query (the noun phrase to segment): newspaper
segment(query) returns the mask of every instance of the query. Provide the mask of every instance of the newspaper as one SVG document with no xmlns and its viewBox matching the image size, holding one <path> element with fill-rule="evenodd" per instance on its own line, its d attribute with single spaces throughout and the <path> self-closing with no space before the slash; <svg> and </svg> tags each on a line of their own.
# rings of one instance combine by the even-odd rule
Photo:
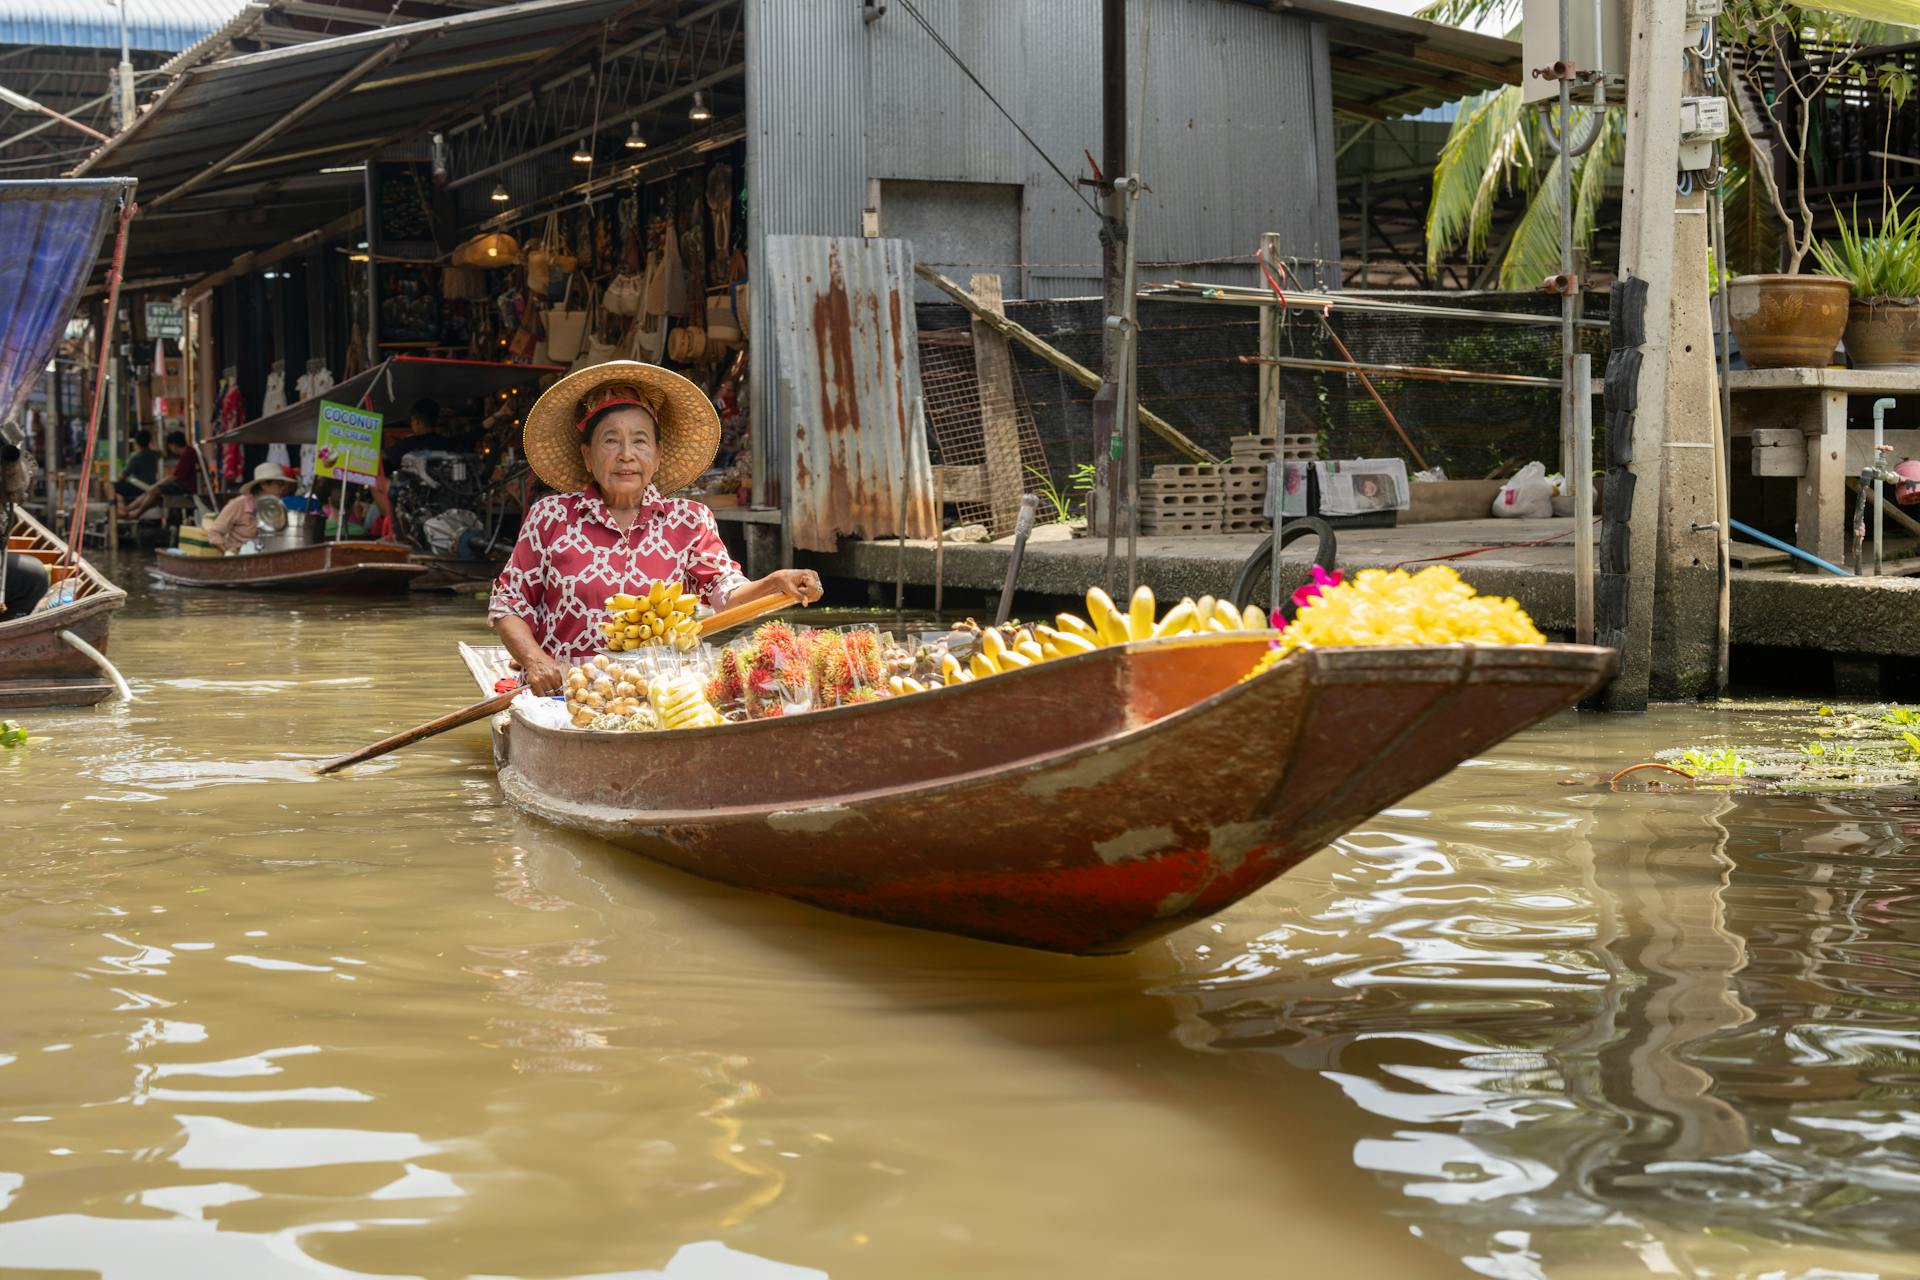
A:
<svg viewBox="0 0 1920 1280">
<path fill-rule="evenodd" d="M 1362 459 L 1316 463 L 1320 514 L 1340 516 L 1365 514 L 1386 510 L 1405 510 L 1409 503 L 1409 481 L 1404 461 L 1399 459 Z"/>
</svg>

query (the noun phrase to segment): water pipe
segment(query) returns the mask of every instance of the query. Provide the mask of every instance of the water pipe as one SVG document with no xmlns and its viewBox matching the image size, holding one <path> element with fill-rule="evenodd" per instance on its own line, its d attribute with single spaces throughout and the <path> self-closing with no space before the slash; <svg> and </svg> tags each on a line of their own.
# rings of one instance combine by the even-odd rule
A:
<svg viewBox="0 0 1920 1280">
<path fill-rule="evenodd" d="M 1828 573 L 1838 576 L 1854 576 L 1846 570 L 1835 566 L 1791 544 L 1764 533 L 1738 520 L 1729 519 L 1731 529 L 1768 546 L 1784 551 L 1807 562 Z"/>
<path fill-rule="evenodd" d="M 111 681 L 122 700 L 133 702 L 133 694 L 124 678 L 107 658 L 96 648 L 65 628 L 56 632 L 57 638 L 89 659 Z"/>
<path fill-rule="evenodd" d="M 1875 476 L 1873 486 L 1874 504 L 1874 571 L 1877 576 L 1881 572 L 1884 514 L 1883 479 L 1886 474 L 1884 434 L 1884 419 L 1887 410 L 1894 407 L 1898 401 L 1891 397 L 1881 397 L 1875 401 L 1872 407 L 1874 423 L 1874 457 Z"/>
</svg>

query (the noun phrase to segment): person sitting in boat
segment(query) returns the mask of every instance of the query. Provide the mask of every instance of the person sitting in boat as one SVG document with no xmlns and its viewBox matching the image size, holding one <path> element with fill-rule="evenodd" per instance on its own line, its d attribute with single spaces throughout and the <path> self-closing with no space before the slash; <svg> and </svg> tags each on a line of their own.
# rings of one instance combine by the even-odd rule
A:
<svg viewBox="0 0 1920 1280">
<path fill-rule="evenodd" d="M 784 592 L 808 604 L 821 598 L 820 578 L 811 570 L 780 570 L 750 582 L 727 553 L 709 506 L 670 496 L 700 476 L 713 460 L 721 433 L 718 416 L 700 388 L 679 374 L 638 361 L 612 361 L 573 372 L 545 391 L 527 415 L 523 438 L 527 461 L 553 494 L 530 505 L 511 557 L 492 587 L 488 618 L 535 693 L 558 693 L 568 667 L 600 652 L 606 600 L 617 594 L 646 594 L 654 582 L 678 582 L 715 610 Z"/>
<path fill-rule="evenodd" d="M 4 556 L 4 597 L 0 599 L 0 623 L 31 615 L 49 589 L 50 577 L 44 564 L 37 558 L 23 553 L 7 552 Z"/>
<path fill-rule="evenodd" d="M 206 539 L 215 548 L 227 554 L 237 553 L 244 544 L 258 537 L 260 529 L 256 516 L 257 499 L 262 496 L 285 497 L 294 491 L 297 482 L 280 464 L 265 461 L 257 466 L 253 477 L 205 528 Z"/>
<path fill-rule="evenodd" d="M 198 478 L 198 456 L 189 446 L 184 431 L 175 430 L 168 433 L 165 438 L 166 454 L 172 461 L 171 469 L 123 509 L 121 516 L 126 519 L 137 519 L 160 500 L 166 493 L 174 492 L 186 495 L 193 494 Z"/>
</svg>

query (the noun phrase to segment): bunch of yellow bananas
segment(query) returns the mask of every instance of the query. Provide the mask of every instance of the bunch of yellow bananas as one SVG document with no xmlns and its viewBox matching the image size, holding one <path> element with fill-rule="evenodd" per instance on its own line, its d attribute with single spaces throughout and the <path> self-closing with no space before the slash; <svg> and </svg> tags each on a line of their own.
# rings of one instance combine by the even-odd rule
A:
<svg viewBox="0 0 1920 1280">
<path fill-rule="evenodd" d="M 1097 587 L 1086 593 L 1090 621 L 1069 613 L 1058 614 L 1054 626 L 1039 624 L 1020 628 L 1010 642 L 995 628 L 984 629 L 976 652 L 964 666 L 950 654 L 942 657 L 941 668 L 944 684 L 962 683 L 1111 645 L 1188 634 L 1266 629 L 1266 616 L 1256 605 L 1237 611 L 1230 602 L 1207 596 L 1200 599 L 1183 598 L 1156 621 L 1157 604 L 1150 588 L 1142 585 L 1134 594 L 1128 610 L 1122 613 L 1105 592 Z"/>
<path fill-rule="evenodd" d="M 688 672 L 677 675 L 659 675 L 648 682 L 646 693 L 649 701 L 666 729 L 715 726 L 724 723 L 723 719 L 706 697 L 704 679 L 696 673 Z"/>
<path fill-rule="evenodd" d="M 699 644 L 699 626 L 695 614 L 698 603 L 697 596 L 684 593 L 680 582 L 655 582 L 645 596 L 621 594 L 609 598 L 606 603 L 609 619 L 600 624 L 610 651 L 634 650 L 646 645 L 670 645 L 679 651 L 690 651 Z"/>
</svg>

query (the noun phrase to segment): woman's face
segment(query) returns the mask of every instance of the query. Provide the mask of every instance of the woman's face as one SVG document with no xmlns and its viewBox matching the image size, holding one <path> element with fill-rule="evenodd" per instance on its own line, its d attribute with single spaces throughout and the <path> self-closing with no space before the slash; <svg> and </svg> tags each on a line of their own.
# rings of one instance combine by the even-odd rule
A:
<svg viewBox="0 0 1920 1280">
<path fill-rule="evenodd" d="M 658 458 L 656 425 L 651 414 L 635 405 L 616 409 L 602 416 L 594 425 L 591 438 L 582 444 L 583 461 L 603 496 L 613 505 L 622 507 L 638 505 L 656 470 Z"/>
<path fill-rule="evenodd" d="M 261 493 L 267 496 L 278 497 L 285 497 L 293 492 L 294 486 L 292 482 L 284 480 L 271 480 L 262 483 L 259 487 Z"/>
</svg>

